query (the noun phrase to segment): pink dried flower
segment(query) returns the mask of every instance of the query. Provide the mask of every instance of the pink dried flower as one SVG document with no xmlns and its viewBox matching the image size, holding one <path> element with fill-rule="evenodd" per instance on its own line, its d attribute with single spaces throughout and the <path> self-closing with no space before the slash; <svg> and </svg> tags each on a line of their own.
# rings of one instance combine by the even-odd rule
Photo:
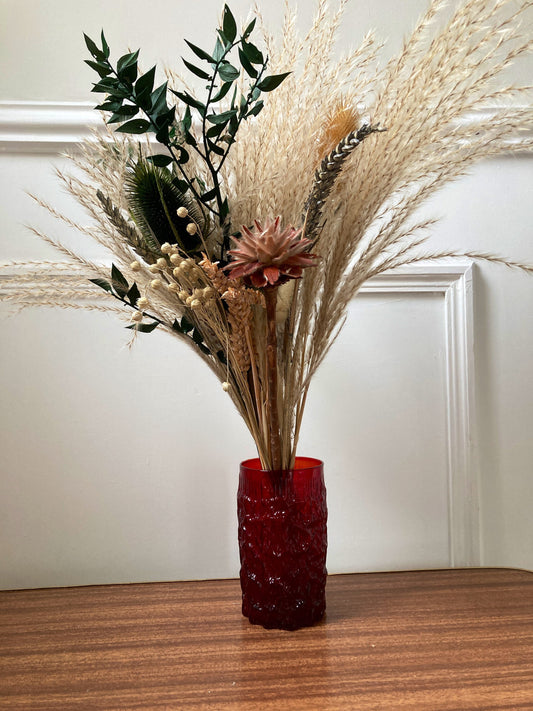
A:
<svg viewBox="0 0 533 711">
<path fill-rule="evenodd" d="M 255 219 L 253 229 L 243 226 L 241 238 L 232 237 L 236 247 L 227 253 L 234 259 L 226 268 L 230 273 L 230 278 L 235 279 L 242 277 L 247 284 L 259 288 L 269 286 L 277 286 L 289 280 L 301 277 L 303 268 L 315 265 L 317 256 L 308 252 L 312 244 L 310 240 L 301 237 L 301 228 L 297 229 L 291 226 L 280 229 L 281 216 L 274 219 L 267 218 L 264 224 Z"/>
</svg>

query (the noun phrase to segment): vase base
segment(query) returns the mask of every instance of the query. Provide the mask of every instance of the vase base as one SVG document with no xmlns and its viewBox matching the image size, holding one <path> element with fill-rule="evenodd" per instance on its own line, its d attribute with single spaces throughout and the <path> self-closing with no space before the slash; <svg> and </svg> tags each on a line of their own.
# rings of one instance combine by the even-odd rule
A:
<svg viewBox="0 0 533 711">
<path fill-rule="evenodd" d="M 307 627 L 311 627 L 324 618 L 326 606 L 325 602 L 315 606 L 310 609 L 281 610 L 275 609 L 271 610 L 262 608 L 257 609 L 243 601 L 242 610 L 243 616 L 247 617 L 251 624 L 259 625 L 267 629 L 276 629 L 292 631 Z"/>
</svg>

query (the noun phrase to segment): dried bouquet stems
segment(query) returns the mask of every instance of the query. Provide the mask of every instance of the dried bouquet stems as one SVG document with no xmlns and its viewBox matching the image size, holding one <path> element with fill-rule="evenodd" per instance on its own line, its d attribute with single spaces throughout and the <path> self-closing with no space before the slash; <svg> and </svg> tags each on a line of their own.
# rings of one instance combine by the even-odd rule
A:
<svg viewBox="0 0 533 711">
<path fill-rule="evenodd" d="M 267 377 L 267 420 L 269 427 L 271 462 L 270 466 L 275 471 L 282 470 L 281 438 L 278 411 L 278 368 L 277 364 L 278 356 L 276 316 L 277 292 L 278 286 L 269 286 L 264 289 L 267 331 L 266 343 Z"/>
<path fill-rule="evenodd" d="M 424 259 L 465 256 L 533 271 L 533 266 L 455 245 L 440 251 L 424 247 L 433 220 L 417 217 L 418 208 L 448 181 L 460 177 L 480 158 L 533 148 L 533 140 L 519 133 L 532 125 L 532 86 L 508 86 L 502 75 L 510 64 L 533 47 L 532 37 L 522 25 L 533 5 L 529 0 L 432 0 L 399 54 L 381 68 L 378 62 L 381 46 L 370 32 L 359 47 L 338 60 L 334 37 L 343 20 L 344 2 L 331 14 L 326 0 L 318 0 L 315 17 L 305 37 L 298 33 L 295 12 L 288 6 L 279 42 L 262 27 L 262 44 L 253 39 L 261 19 L 240 28 L 226 5 L 212 53 L 188 43 L 191 55 L 185 67 L 208 87 L 205 95 L 193 96 L 182 76 L 168 69 L 166 83 L 155 85 L 155 69 L 140 75 L 137 52 L 129 53 L 114 63 L 103 32 L 99 44 L 86 37 L 91 66 L 100 77 L 93 90 L 106 96 L 100 107 L 109 123 L 72 157 L 77 176 L 60 172 L 61 182 L 87 212 L 91 224 L 78 224 L 41 202 L 58 219 L 104 246 L 112 256 L 113 267 L 92 263 L 50 237 L 35 232 L 57 247 L 72 266 L 67 278 L 63 263 L 21 264 L 23 272 L 11 278 L 6 298 L 20 307 L 42 305 L 95 308 L 123 312 L 133 335 L 160 328 L 192 347 L 219 379 L 252 435 L 264 468 L 279 471 L 293 466 L 310 384 L 344 322 L 348 304 L 366 280 L 387 270 Z M 146 143 L 131 134 L 149 134 Z"/>
</svg>

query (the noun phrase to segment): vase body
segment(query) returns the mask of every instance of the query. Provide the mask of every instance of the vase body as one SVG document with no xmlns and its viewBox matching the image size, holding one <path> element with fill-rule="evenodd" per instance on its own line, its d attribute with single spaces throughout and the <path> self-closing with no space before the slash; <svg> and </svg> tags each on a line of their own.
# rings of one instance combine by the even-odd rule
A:
<svg viewBox="0 0 533 711">
<path fill-rule="evenodd" d="M 253 623 L 269 628 L 292 630 L 312 625 L 323 617 L 325 610 L 327 529 L 327 507 L 322 462 L 316 459 L 297 457 L 294 469 L 275 472 L 262 470 L 259 458 L 241 463 L 238 494 L 239 545 L 241 565 L 240 576 L 242 592 L 242 613 Z"/>
</svg>

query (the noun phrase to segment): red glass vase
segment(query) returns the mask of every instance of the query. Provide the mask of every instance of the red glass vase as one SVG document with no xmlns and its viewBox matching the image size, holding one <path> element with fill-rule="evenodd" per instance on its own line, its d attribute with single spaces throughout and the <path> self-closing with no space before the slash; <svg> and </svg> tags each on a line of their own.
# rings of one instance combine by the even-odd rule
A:
<svg viewBox="0 0 533 711">
<path fill-rule="evenodd" d="M 294 469 L 281 471 L 263 470 L 259 459 L 251 459 L 241 463 L 238 496 L 239 545 L 241 565 L 242 611 L 250 622 L 272 628 L 292 630 L 312 625 L 323 617 L 325 610 L 327 527 L 326 491 L 323 474 L 323 463 L 317 459 L 297 457 Z"/>
</svg>

